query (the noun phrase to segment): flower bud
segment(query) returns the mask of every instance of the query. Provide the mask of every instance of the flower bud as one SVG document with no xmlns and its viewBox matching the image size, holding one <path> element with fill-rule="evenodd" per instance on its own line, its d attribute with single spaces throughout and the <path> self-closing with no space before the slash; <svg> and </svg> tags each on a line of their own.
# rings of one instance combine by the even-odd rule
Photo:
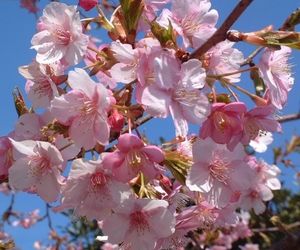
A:
<svg viewBox="0 0 300 250">
<path fill-rule="evenodd" d="M 86 11 L 88 11 L 95 7 L 98 4 L 98 0 L 79 0 L 79 6 L 83 8 Z"/>
<path fill-rule="evenodd" d="M 125 121 L 124 116 L 119 113 L 115 108 L 112 112 L 108 119 L 108 121 L 111 127 L 111 130 L 115 132 L 120 132 L 122 129 L 124 125 Z"/>
</svg>

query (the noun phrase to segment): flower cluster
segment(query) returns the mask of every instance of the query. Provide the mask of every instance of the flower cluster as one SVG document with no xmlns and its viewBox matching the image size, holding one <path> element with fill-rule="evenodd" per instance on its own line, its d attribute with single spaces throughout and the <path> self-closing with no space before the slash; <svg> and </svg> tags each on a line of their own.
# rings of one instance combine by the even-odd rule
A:
<svg viewBox="0 0 300 250">
<path fill-rule="evenodd" d="M 273 133 L 282 131 L 276 119 L 276 112 L 283 107 L 293 83 L 288 60 L 291 50 L 283 46 L 276 51 L 269 47 L 263 51 L 257 66 L 247 69 L 243 68 L 244 56 L 229 40 L 219 43 L 200 56 L 192 56 L 192 51 L 205 43 L 216 31 L 218 12 L 212 8 L 209 0 L 133 1 L 123 0 L 108 19 L 98 5 L 98 17 L 81 19 L 77 7 L 58 2 L 51 2 L 44 10 L 37 24 L 37 32 L 30 42 L 37 55 L 30 64 L 19 68 L 20 74 L 27 80 L 25 90 L 33 107 L 27 108 L 19 95 L 17 108 L 20 115 L 13 132 L 0 138 L 0 179 L 8 181 L 10 188 L 39 195 L 46 202 L 60 202 L 55 211 L 72 209 L 75 216 L 83 216 L 90 220 L 96 219 L 108 241 L 103 249 L 112 249 L 119 246 L 123 249 L 179 249 L 191 241 L 187 234 L 199 229 L 212 230 L 233 225 L 241 229 L 244 225 L 236 211 L 253 209 L 256 214 L 261 214 L 266 210 L 265 202 L 273 198 L 272 190 L 281 189 L 278 177 L 280 170 L 276 167 L 247 154 L 247 147 L 252 147 L 259 152 L 265 151 Z M 153 145 L 137 131 L 146 116 L 153 118 L 173 118 L 176 139 L 159 146 Z M 261 97 L 243 90 L 255 103 L 243 102 L 231 88 L 241 89 L 237 84 L 241 81 L 241 73 L 247 71 L 256 72 L 264 86 Z M 100 24 L 107 30 L 109 38 L 100 37 L 106 42 L 98 45 L 99 41 L 90 30 L 94 28 L 94 23 Z M 79 5 L 87 11 L 97 6 L 97 1 L 80 0 Z M 198 135 L 190 135 L 190 123 L 199 126 Z M 235 239 L 246 237 L 238 230 Z M 226 235 L 219 235 L 219 243 L 226 240 Z M 18 222 L 26 227 L 35 222 Z M 87 63 L 83 69 L 77 65 L 81 62 Z M 251 249 L 246 245 L 241 249 Z"/>
</svg>

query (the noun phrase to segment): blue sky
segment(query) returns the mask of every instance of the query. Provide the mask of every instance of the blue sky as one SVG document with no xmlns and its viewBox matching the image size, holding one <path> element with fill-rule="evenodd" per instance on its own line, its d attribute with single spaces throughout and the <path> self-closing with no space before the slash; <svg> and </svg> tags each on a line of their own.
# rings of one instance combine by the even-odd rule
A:
<svg viewBox="0 0 300 250">
<path fill-rule="evenodd" d="M 0 28 L 1 32 L 0 47 L 1 62 L 0 73 L 0 135 L 5 135 L 13 130 L 17 117 L 15 112 L 11 94 L 15 86 L 18 86 L 24 94 L 24 85 L 25 81 L 18 73 L 18 67 L 22 65 L 29 64 L 35 55 L 34 51 L 30 49 L 30 41 L 35 32 L 35 26 L 36 20 L 35 16 L 20 8 L 18 0 L 0 0 Z M 234 26 L 233 28 L 242 31 L 251 31 L 258 30 L 272 23 L 276 28 L 280 26 L 288 15 L 298 7 L 296 0 L 265 0 L 263 1 L 255 1 Z M 35 239 L 47 240 L 48 239 L 46 222 L 33 227 L 31 230 L 16 229 L 6 228 L 12 234 L 16 240 L 18 245 L 21 249 L 32 249 L 32 245 Z M 299 111 L 300 107 L 300 101 L 299 97 L 300 89 L 298 82 L 300 78 L 299 68 L 300 62 L 300 53 L 296 50 L 293 54 L 292 63 L 295 65 L 294 68 L 296 83 L 290 94 L 290 98 L 287 107 L 283 110 L 282 114 L 295 113 Z M 166 139 L 170 139 L 174 136 L 172 121 L 153 120 L 142 129 L 156 141 L 162 134 Z M 41 207 L 41 211 L 44 211 L 44 206 L 40 199 L 34 196 L 26 194 L 19 194 L 16 199 L 16 205 L 19 210 L 26 211 L 32 211 L 37 207 Z M 219 24 L 223 21 L 238 0 L 212 0 L 213 7 L 219 11 L 220 19 Z M 283 127 L 284 133 L 280 135 L 275 136 L 274 146 L 283 144 L 292 134 L 299 133 L 299 122 L 286 123 Z M 7 198 L 0 194 L 0 213 L 7 207 L 9 202 Z M 292 173 L 288 171 L 284 171 L 283 178 L 288 185 L 292 187 Z M 253 46 L 245 46 L 237 45 L 242 48 L 246 55 L 251 52 L 254 48 Z M 59 217 L 54 220 L 55 224 L 64 223 L 62 217 Z M 272 155 L 270 152 L 263 156 L 272 161 Z M 71 4 L 76 4 L 78 0 L 64 1 Z M 40 7 L 44 6 L 47 1 L 41 0 Z M 249 79 L 241 84 L 252 84 Z M 294 158 L 299 164 L 299 159 Z"/>
</svg>

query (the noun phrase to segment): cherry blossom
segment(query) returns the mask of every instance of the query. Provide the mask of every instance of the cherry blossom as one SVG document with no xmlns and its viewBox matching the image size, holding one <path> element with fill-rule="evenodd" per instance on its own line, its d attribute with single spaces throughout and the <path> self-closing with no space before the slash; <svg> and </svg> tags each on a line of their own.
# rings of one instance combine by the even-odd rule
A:
<svg viewBox="0 0 300 250">
<path fill-rule="evenodd" d="M 146 249 L 153 250 L 158 239 L 170 236 L 175 230 L 175 217 L 168 209 L 168 203 L 163 200 L 137 199 L 126 199 L 122 205 L 116 209 L 114 214 L 104 220 L 102 229 L 105 235 L 108 235 L 109 243 L 116 244 L 123 242 L 123 245 L 129 245 L 131 250 Z"/>
<path fill-rule="evenodd" d="M 239 246 L 240 249 L 243 250 L 259 250 L 259 245 L 257 244 L 253 244 L 249 243 L 243 246 Z"/>
<path fill-rule="evenodd" d="M 15 125 L 14 138 L 15 139 L 19 141 L 24 140 L 41 140 L 42 138 L 41 131 L 40 131 L 45 124 L 46 126 L 46 123 L 43 116 L 33 113 L 26 113 L 22 115 L 21 115 Z"/>
<path fill-rule="evenodd" d="M 78 64 L 83 57 L 87 48 L 87 45 L 89 40 L 87 35 L 83 34 L 82 27 L 79 14 L 76 10 L 76 6 L 69 6 L 63 3 L 57 2 L 52 2 L 47 5 L 43 11 L 43 15 L 39 21 L 38 28 L 39 32 L 33 36 L 31 43 L 33 44 L 31 48 L 36 50 L 37 54 L 36 58 L 37 62 L 44 64 L 48 64 L 56 62 L 60 60 L 67 65 L 73 65 Z"/>
<path fill-rule="evenodd" d="M 118 207 L 123 200 L 131 196 L 130 186 L 117 181 L 108 170 L 103 168 L 103 164 L 100 160 L 96 161 L 84 161 L 81 159 L 77 159 L 73 161 L 71 170 L 62 191 L 62 204 L 59 209 L 73 208 L 76 216 L 85 216 L 89 219 L 96 219 L 100 220 L 104 219 L 111 214 L 111 209 Z"/>
<path fill-rule="evenodd" d="M 129 181 L 135 177 L 140 173 L 143 173 L 148 179 L 152 179 L 158 175 L 159 171 L 158 164 L 164 160 L 164 155 L 161 149 L 156 146 L 149 145 L 145 145 L 142 140 L 133 134 L 124 134 L 119 137 L 117 146 L 117 150 L 104 156 L 103 163 L 104 167 L 112 170 L 113 174 L 117 180 L 124 182 Z"/>
<path fill-rule="evenodd" d="M 12 145 L 9 139 L 10 138 L 6 136 L 2 136 L 1 138 L 0 136 L 0 180 L 2 180 L 7 179 L 8 175 L 8 171 L 12 164 L 13 164 Z"/>
<path fill-rule="evenodd" d="M 41 217 L 39 214 L 39 209 L 35 209 L 35 210 L 27 214 L 22 215 L 22 217 L 18 220 L 12 222 L 12 225 L 16 227 L 17 226 L 21 226 L 26 229 L 31 227 L 32 225 L 36 224 Z"/>
<path fill-rule="evenodd" d="M 136 74 L 136 70 L 138 63 L 139 57 L 139 53 L 138 49 L 133 49 L 131 44 L 122 44 L 121 42 L 117 41 L 116 42 L 112 42 L 111 46 L 111 50 L 115 53 L 114 54 L 115 57 L 118 61 L 119 62 L 112 66 L 111 70 L 110 68 L 110 73 L 112 77 L 116 82 L 129 83 L 133 81 L 137 78 Z"/>
<path fill-rule="evenodd" d="M 56 200 L 60 192 L 62 177 L 61 175 L 63 159 L 58 149 L 54 146 L 47 142 L 27 140 L 27 141 L 18 142 L 11 139 L 11 142 L 14 148 L 13 154 L 15 161 L 9 169 L 9 184 L 14 190 L 21 191 L 25 191 L 34 188 L 39 196 L 47 202 L 52 202 Z"/>
<path fill-rule="evenodd" d="M 194 163 L 189 172 L 186 182 L 187 187 L 191 190 L 203 192 L 207 194 L 209 202 L 218 207 L 223 207 L 229 204 L 231 200 L 235 201 L 234 197 L 236 193 L 240 193 L 244 190 L 250 187 L 251 181 L 254 176 L 250 168 L 245 161 L 246 154 L 240 143 L 231 153 L 224 145 L 214 143 L 210 138 L 204 140 L 198 139 L 193 145 L 193 157 Z"/>
<path fill-rule="evenodd" d="M 210 105 L 206 96 L 198 90 L 199 88 L 203 88 L 205 84 L 205 71 L 201 66 L 201 62 L 195 59 L 192 59 L 180 65 L 176 59 L 169 53 L 163 53 L 154 59 L 153 67 L 154 69 L 155 83 L 142 86 L 138 89 L 137 98 L 139 102 L 143 105 L 148 113 L 157 117 L 166 117 L 170 114 L 172 117 L 175 125 L 176 135 L 186 136 L 188 132 L 188 122 L 196 124 L 201 124 L 210 113 Z"/>
<path fill-rule="evenodd" d="M 287 47 L 282 46 L 280 50 L 265 49 L 258 66 L 260 70 L 261 76 L 265 83 L 267 87 L 266 96 L 274 106 L 278 109 L 282 109 L 284 105 L 287 101 L 287 97 L 288 93 L 291 89 L 294 83 L 294 78 L 292 77 L 290 64 L 288 64 L 288 60 L 291 53 L 291 49 Z"/>
<path fill-rule="evenodd" d="M 250 141 L 256 139 L 260 132 L 264 131 L 273 132 L 280 132 L 281 130 L 281 126 L 274 116 L 274 108 L 269 106 L 264 106 L 266 107 L 257 107 L 247 112 L 244 116 L 243 123 L 244 123 L 243 136 L 241 140 L 242 144 L 248 145 Z"/>
<path fill-rule="evenodd" d="M 208 51 L 205 55 L 205 63 L 207 70 L 207 75 L 220 75 L 237 71 L 240 69 L 240 65 L 244 60 L 242 52 L 237 49 L 233 48 L 234 43 L 226 40 L 218 44 Z M 231 82 L 239 82 L 241 73 L 237 73 L 229 76 L 222 77 Z"/>
<path fill-rule="evenodd" d="M 185 48 L 191 47 L 195 48 L 201 46 L 216 30 L 215 26 L 218 18 L 218 14 L 216 10 L 210 10 L 211 4 L 209 0 L 172 0 L 172 12 L 165 8 L 161 15 L 158 19 L 158 22 L 165 27 L 168 27 L 170 20 L 174 28 L 183 39 L 183 44 Z"/>
<path fill-rule="evenodd" d="M 208 137 L 212 138 L 216 142 L 220 144 L 227 144 L 228 148 L 231 150 L 236 146 L 239 141 L 242 134 L 243 129 L 242 118 L 246 110 L 246 104 L 239 102 L 233 102 L 228 104 L 222 103 L 215 103 L 212 105 L 212 109 L 211 113 L 208 118 L 203 124 L 200 131 L 200 138 L 204 139 Z"/>
<path fill-rule="evenodd" d="M 263 201 L 268 201 L 272 199 L 273 195 L 270 189 L 266 186 L 258 182 L 252 184 L 250 189 L 249 189 L 241 196 L 240 205 L 242 209 L 249 210 L 253 207 L 255 214 L 260 214 L 264 212 L 266 208 L 266 206 Z"/>
<path fill-rule="evenodd" d="M 120 1 L 112 6 L 104 1 L 94 0 L 77 0 L 78 6 L 88 12 L 77 11 L 76 6 L 69 6 L 59 1 L 53 1 L 47 5 L 38 21 L 37 30 L 31 41 L 32 47 L 37 53 L 31 64 L 20 67 L 19 72 L 26 80 L 25 89 L 29 102 L 19 94 L 13 97 L 19 117 L 13 132 L 0 138 L 0 183 L 0 192 L 5 194 L 20 191 L 37 194 L 47 203 L 58 201 L 52 211 L 59 212 L 70 208 L 75 216 L 97 221 L 96 225 L 103 235 L 97 236 L 96 241 L 105 242 L 101 249 L 150 249 L 174 249 L 182 250 L 187 246 L 203 246 L 211 250 L 222 250 L 234 248 L 235 241 L 253 236 L 250 227 L 250 210 L 257 214 L 264 213 L 267 202 L 273 198 L 273 191 L 281 188 L 279 168 L 255 157 L 254 152 L 264 152 L 273 139 L 271 132 L 281 132 L 281 127 L 276 118 L 277 110 L 283 108 L 294 81 L 288 61 L 291 51 L 288 47 L 276 45 L 253 52 L 246 60 L 242 52 L 234 47 L 236 40 L 268 43 L 270 27 L 256 33 L 228 32 L 226 41 L 222 34 L 231 19 L 217 31 L 218 12 L 212 8 L 211 0 L 166 0 Z M 156 146 L 151 143 L 152 138 L 141 132 L 139 127 L 150 119 L 169 118 L 173 119 L 175 136 Z M 11 224 L 27 228 L 46 217 L 51 225 L 48 209 L 45 216 L 40 217 L 37 210 L 27 214 L 11 212 L 18 219 Z M 238 81 L 245 81 L 241 74 L 250 72 L 253 81 L 255 72 L 264 83 L 262 90 L 252 93 Z M 84 249 L 84 243 L 70 245 L 67 239 L 51 231 L 50 238 L 58 242 L 63 249 Z M 36 0 L 21 0 L 21 5 L 33 13 L 37 11 Z M 57 249 L 54 244 L 43 245 L 37 240 L 34 249 Z M 239 247 L 243 250 L 258 249 L 254 243 Z M 215 33 L 216 42 L 201 47 Z M 80 63 L 83 58 L 84 68 L 73 68 L 67 73 L 68 68 Z M 256 67 L 252 67 L 261 51 L 262 55 Z M 200 136 L 189 133 L 195 126 Z M 98 34 L 94 30 L 96 26 L 106 31 Z M 237 8 L 229 18 L 236 14 L 244 8 Z M 0 230 L 0 244 L 5 236 Z M 242 99 L 242 95 L 250 97 L 247 102 Z M 274 32 L 280 35 L 295 33 Z"/>
<path fill-rule="evenodd" d="M 84 70 L 78 68 L 73 71 L 71 71 L 68 78 L 69 84 L 72 90 L 65 94 L 59 97 L 55 97 L 51 104 L 51 112 L 58 120 L 60 122 L 70 127 L 69 133 L 71 138 L 73 139 L 76 145 L 84 147 L 85 149 L 89 149 L 95 146 L 97 142 L 104 144 L 108 143 L 110 129 L 107 120 L 107 114 L 115 100 L 112 96 L 111 92 L 101 84 L 96 84 L 88 75 Z"/>
<path fill-rule="evenodd" d="M 57 84 L 62 83 L 59 81 L 64 81 L 63 74 L 63 66 L 58 63 L 47 65 L 40 64 L 34 61 L 29 65 L 19 67 L 19 73 L 27 79 L 26 85 L 25 89 L 29 99 L 31 101 L 34 108 L 43 107 L 45 108 L 49 106 L 50 102 L 54 97 L 54 96 L 58 96 Z"/>
</svg>

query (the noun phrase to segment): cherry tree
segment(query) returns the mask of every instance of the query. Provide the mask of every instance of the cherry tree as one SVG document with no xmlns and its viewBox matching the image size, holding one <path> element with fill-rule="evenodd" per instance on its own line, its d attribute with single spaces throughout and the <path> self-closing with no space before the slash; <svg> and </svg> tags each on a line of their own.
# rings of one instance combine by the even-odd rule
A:
<svg viewBox="0 0 300 250">
<path fill-rule="evenodd" d="M 286 150 L 276 148 L 274 164 L 256 157 L 256 153 L 265 152 L 273 140 L 272 134 L 282 132 L 281 122 L 298 119 L 299 115 L 280 116 L 295 81 L 290 60 L 292 49 L 299 49 L 300 34 L 294 28 L 300 21 L 300 11 L 293 12 L 278 30 L 271 26 L 255 31 L 245 32 L 230 29 L 254 0 L 240 0 L 221 25 L 216 25 L 222 10 L 216 10 L 210 0 L 128 0 L 112 1 L 80 0 L 72 5 L 67 1 L 52 1 L 39 13 L 38 0 L 21 0 L 21 6 L 38 15 L 36 33 L 32 36 L 31 47 L 36 55 L 28 65 L 20 66 L 18 71 L 25 79 L 24 92 L 29 101 L 25 102 L 21 90 L 13 94 L 18 118 L 12 132 L 0 138 L 0 168 L 1 192 L 12 196 L 12 202 L 4 214 L 1 225 L 6 223 L 27 228 L 43 220 L 49 221 L 51 243 L 36 241 L 34 249 L 94 249 L 78 238 L 75 244 L 52 226 L 50 214 L 64 213 L 72 220 L 80 220 L 80 225 L 94 232 L 93 240 L 99 249 L 232 249 L 235 243 L 242 250 L 258 249 L 266 245 L 254 235 L 265 231 L 251 225 L 273 209 L 268 205 L 283 184 L 278 180 L 281 173 L 280 164 L 292 164 L 285 159 L 299 148 L 299 137 L 293 137 Z M 46 204 L 47 210 L 44 216 L 35 210 L 28 214 L 14 212 L 14 197 L 17 192 L 26 192 L 40 197 Z M 168 118 L 172 120 L 173 139 L 153 144 L 151 135 L 141 133 L 140 126 L 154 119 L 163 124 Z M 289 230 L 300 225 L 285 225 L 278 216 L 268 216 L 276 229 L 299 241 Z M 13 240 L 0 228 L 0 249 L 13 249 Z M 239 43 L 255 46 L 254 51 L 248 55 L 238 48 Z M 244 81 L 253 82 L 252 87 L 244 87 Z M 286 246 L 294 242 L 281 242 Z"/>
</svg>

